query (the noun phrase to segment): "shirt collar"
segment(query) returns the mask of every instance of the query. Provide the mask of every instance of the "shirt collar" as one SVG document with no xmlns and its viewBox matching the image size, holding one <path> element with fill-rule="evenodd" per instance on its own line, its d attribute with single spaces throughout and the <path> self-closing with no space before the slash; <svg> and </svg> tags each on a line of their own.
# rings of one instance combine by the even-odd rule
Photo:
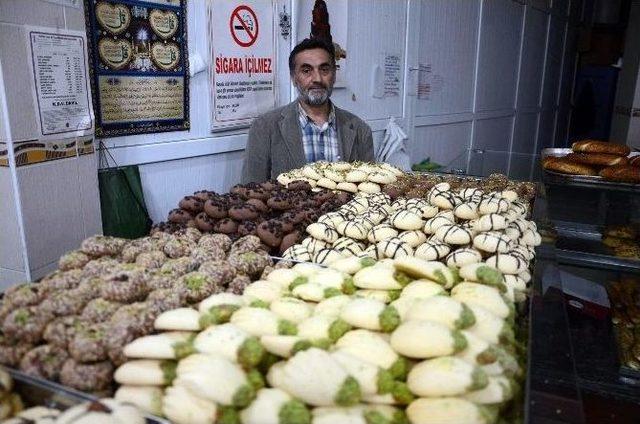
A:
<svg viewBox="0 0 640 424">
<path fill-rule="evenodd" d="M 298 107 L 299 115 L 301 122 L 305 125 L 309 123 L 312 123 L 317 126 L 314 121 L 310 118 L 299 102 L 298 103 Z M 329 99 L 329 102 L 331 107 L 330 112 L 327 123 L 329 127 L 330 126 L 335 127 L 335 122 L 336 118 L 335 113 L 335 108 L 332 102 Z"/>
</svg>

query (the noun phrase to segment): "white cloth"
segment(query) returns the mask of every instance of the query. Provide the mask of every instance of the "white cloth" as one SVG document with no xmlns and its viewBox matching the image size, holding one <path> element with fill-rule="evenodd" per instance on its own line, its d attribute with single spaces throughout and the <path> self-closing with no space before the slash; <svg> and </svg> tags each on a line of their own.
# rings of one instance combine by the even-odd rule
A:
<svg viewBox="0 0 640 424">
<path fill-rule="evenodd" d="M 384 138 L 376 150 L 375 158 L 377 162 L 385 162 L 395 166 L 405 171 L 409 171 L 411 167 L 409 155 L 406 150 L 405 143 L 408 137 L 401 127 L 396 122 L 393 116 L 390 118 L 385 130 Z"/>
</svg>

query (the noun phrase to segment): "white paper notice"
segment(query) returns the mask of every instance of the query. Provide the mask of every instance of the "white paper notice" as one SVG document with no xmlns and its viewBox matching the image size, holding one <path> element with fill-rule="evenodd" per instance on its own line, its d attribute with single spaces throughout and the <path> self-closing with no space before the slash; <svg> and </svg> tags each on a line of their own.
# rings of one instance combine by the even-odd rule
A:
<svg viewBox="0 0 640 424">
<path fill-rule="evenodd" d="M 212 130 L 249 125 L 252 119 L 274 108 L 276 104 L 275 86 L 276 63 L 274 43 L 273 6 L 272 1 L 255 0 L 240 2 L 236 1 L 210 2 L 210 25 L 212 50 L 211 67 L 212 82 L 211 87 L 211 96 L 213 100 L 212 115 Z"/>
<path fill-rule="evenodd" d="M 400 74 L 401 66 L 400 62 L 401 58 L 399 54 L 385 54 L 383 63 L 384 67 L 384 97 L 392 97 L 399 96 L 401 88 Z"/>
<path fill-rule="evenodd" d="M 61 31 L 57 33 L 51 33 L 32 30 L 29 34 L 31 49 L 33 70 L 41 136 L 49 136 L 57 134 L 74 133 L 78 135 L 83 135 L 85 130 L 90 130 L 92 126 L 89 92 L 87 84 L 87 70 L 85 56 L 85 37 L 77 32 Z"/>
<path fill-rule="evenodd" d="M 431 90 L 431 86 L 430 81 L 432 72 L 431 65 L 423 64 L 419 64 L 417 94 L 418 99 L 423 100 L 428 100 L 430 96 Z"/>
</svg>

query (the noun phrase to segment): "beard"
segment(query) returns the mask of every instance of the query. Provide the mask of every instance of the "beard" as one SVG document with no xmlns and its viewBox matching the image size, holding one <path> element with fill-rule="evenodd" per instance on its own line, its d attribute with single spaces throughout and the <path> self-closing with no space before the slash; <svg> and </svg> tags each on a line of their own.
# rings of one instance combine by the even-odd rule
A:
<svg viewBox="0 0 640 424">
<path fill-rule="evenodd" d="M 296 84 L 296 88 L 299 94 L 299 98 L 307 104 L 314 106 L 318 106 L 326 103 L 331 95 L 332 93 L 332 87 L 327 87 L 323 86 L 315 85 L 306 90 L 302 88 Z"/>
</svg>

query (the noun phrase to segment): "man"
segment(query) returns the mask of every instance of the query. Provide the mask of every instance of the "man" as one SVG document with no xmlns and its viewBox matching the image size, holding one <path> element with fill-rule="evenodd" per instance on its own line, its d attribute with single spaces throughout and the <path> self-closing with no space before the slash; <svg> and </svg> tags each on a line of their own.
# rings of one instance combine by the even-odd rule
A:
<svg viewBox="0 0 640 424">
<path fill-rule="evenodd" d="M 366 123 L 354 115 L 334 106 L 330 99 L 336 76 L 336 65 L 333 47 L 319 40 L 307 38 L 294 48 L 289 57 L 290 76 L 298 92 L 297 100 L 285 106 L 269 112 L 255 119 L 250 129 L 243 166 L 243 182 L 258 182 L 277 177 L 280 173 L 300 167 L 309 162 L 322 161 L 374 161 L 374 154 L 371 130 Z"/>
</svg>

